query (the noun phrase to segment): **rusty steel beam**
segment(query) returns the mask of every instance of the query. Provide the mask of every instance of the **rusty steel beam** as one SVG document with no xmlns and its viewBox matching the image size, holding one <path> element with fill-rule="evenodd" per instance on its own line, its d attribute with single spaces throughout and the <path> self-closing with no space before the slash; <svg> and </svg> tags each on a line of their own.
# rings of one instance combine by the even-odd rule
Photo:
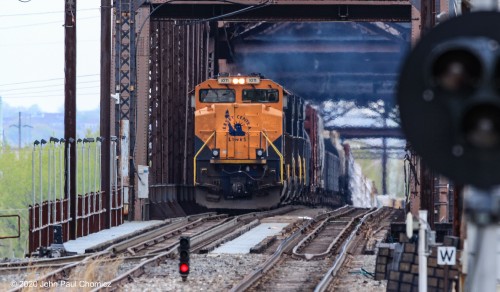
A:
<svg viewBox="0 0 500 292">
<path fill-rule="evenodd" d="M 435 0 L 420 0 L 420 4 L 421 20 L 420 22 L 421 26 L 421 34 L 422 36 L 429 32 L 436 24 L 436 4 Z"/>
<path fill-rule="evenodd" d="M 161 122 L 161 91 L 158 86 L 161 82 L 161 72 L 160 63 L 161 57 L 160 50 L 155 46 L 150 47 L 150 58 L 151 62 L 150 71 L 150 86 L 151 91 L 150 95 L 149 112 L 148 121 L 149 119 L 148 136 L 148 140 L 151 144 L 151 146 L 148 150 L 148 162 L 154 163 L 150 172 L 150 179 L 154 182 L 161 182 L 163 175 L 163 168 L 161 156 L 161 133 L 162 129 Z M 151 42 L 155 44 L 159 44 L 160 32 L 160 22 L 156 21 L 151 23 Z"/>
<path fill-rule="evenodd" d="M 325 126 L 325 130 L 333 130 L 339 133 L 341 138 L 345 139 L 366 138 L 395 138 L 404 139 L 403 131 L 399 128 L 381 128 L 359 127 L 340 127 L 342 128 L 337 127 Z"/>
<path fill-rule="evenodd" d="M 115 91 L 119 93 L 120 99 L 117 121 L 119 125 L 120 136 L 125 137 L 123 146 L 128 149 L 119 149 L 121 163 L 120 168 L 121 179 L 123 180 L 125 201 L 129 203 L 129 219 L 140 219 L 135 216 L 136 205 L 135 182 L 135 169 L 134 156 L 136 137 L 136 113 L 137 109 L 136 90 L 136 44 L 135 19 L 136 11 L 132 0 L 115 0 L 114 6 L 115 10 L 115 70 L 114 74 L 115 80 Z"/>
<path fill-rule="evenodd" d="M 434 187 L 435 183 L 434 181 L 436 175 L 434 171 L 430 169 L 424 161 L 420 160 L 420 171 L 419 175 L 420 185 L 420 210 L 428 210 L 428 223 L 431 229 L 434 229 L 435 219 L 434 208 L 435 210 L 434 193 L 435 189 Z"/>
<path fill-rule="evenodd" d="M 150 13 L 150 6 L 137 7 L 135 19 L 135 31 L 137 31 L 136 42 L 136 53 L 135 57 L 136 63 L 136 100 L 137 104 L 136 108 L 137 122 L 135 134 L 135 152 L 130 154 L 133 154 L 135 167 L 138 165 L 147 165 L 148 157 L 148 135 L 149 95 L 150 85 L 149 74 L 150 66 L 149 62 L 150 58 L 150 23 L 148 16 Z M 148 213 L 146 209 L 147 199 L 141 199 L 137 198 L 134 217 L 141 220 L 145 220 Z M 139 181 L 137 175 L 133 178 L 135 182 L 134 189 L 137 190 Z"/>
<path fill-rule="evenodd" d="M 418 41 L 421 35 L 421 15 L 420 11 L 416 7 L 412 6 L 411 12 L 412 16 L 411 25 L 411 43 L 412 47 L 414 47 Z"/>
<path fill-rule="evenodd" d="M 233 4 L 210 1 L 191 1 L 173 2 L 162 6 L 154 13 L 154 17 L 171 20 L 175 19 L 196 20 L 255 21 L 363 21 L 374 22 L 378 21 L 389 22 L 411 22 L 411 5 L 409 1 L 294 1 L 281 0 L 267 4 L 260 1 L 248 1 L 244 4 Z M 165 4 L 166 0 L 150 1 L 152 5 Z"/>
<path fill-rule="evenodd" d="M 131 24 L 135 23 L 135 13 L 132 9 L 130 0 L 115 0 L 115 68 L 115 91 L 120 94 L 120 120 L 130 120 L 131 96 L 133 93 L 135 85 L 132 80 L 133 70 L 131 62 L 132 62 L 133 58 L 131 58 L 133 45 L 132 45 L 135 41 L 135 26 Z"/>
<path fill-rule="evenodd" d="M 402 50 L 402 45 L 398 43 L 393 43 L 378 41 L 361 41 L 357 42 L 353 41 L 340 41 L 336 42 L 316 41 L 289 42 L 283 41 L 279 42 L 249 41 L 245 41 L 245 43 L 241 45 L 237 45 L 237 50 L 238 54 L 261 54 L 284 53 L 357 53 L 395 53 L 399 54 Z"/>
<path fill-rule="evenodd" d="M 194 150 L 193 131 L 194 133 L 193 113 L 188 96 L 197 84 L 207 78 L 208 72 L 208 26 L 202 23 L 186 26 L 180 26 L 168 21 L 151 21 L 151 38 L 154 45 L 150 47 L 151 62 L 150 67 L 150 86 L 151 90 L 149 120 L 149 137 L 151 144 L 148 156 L 148 162 L 151 166 L 151 184 L 170 184 L 187 185 L 191 182 L 190 177 L 192 170 L 192 160 Z"/>
</svg>

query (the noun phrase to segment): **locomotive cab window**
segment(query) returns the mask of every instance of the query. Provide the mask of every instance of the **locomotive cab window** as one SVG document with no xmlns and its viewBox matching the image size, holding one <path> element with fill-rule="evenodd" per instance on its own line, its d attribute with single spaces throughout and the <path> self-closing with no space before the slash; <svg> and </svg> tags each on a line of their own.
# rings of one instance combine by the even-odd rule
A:
<svg viewBox="0 0 500 292">
<path fill-rule="evenodd" d="M 260 103 L 269 103 L 278 102 L 279 98 L 278 90 L 274 89 L 253 89 L 251 90 L 243 90 L 243 94 L 242 98 L 243 102 Z"/>
<path fill-rule="evenodd" d="M 200 89 L 199 92 L 199 98 L 200 102 L 213 103 L 226 103 L 235 102 L 235 91 L 230 89 Z"/>
</svg>

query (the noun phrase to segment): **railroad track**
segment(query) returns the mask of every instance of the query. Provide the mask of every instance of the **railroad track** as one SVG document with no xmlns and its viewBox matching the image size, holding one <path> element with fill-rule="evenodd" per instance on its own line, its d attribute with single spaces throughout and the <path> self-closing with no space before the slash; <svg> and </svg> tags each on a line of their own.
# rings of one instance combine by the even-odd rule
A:
<svg viewBox="0 0 500 292">
<path fill-rule="evenodd" d="M 295 280 L 303 276 L 299 271 L 307 270 L 306 274 L 313 274 L 307 281 L 317 283 L 332 264 L 335 247 L 324 260 L 307 260 L 305 254 L 314 254 L 313 258 L 320 259 L 319 255 L 325 252 L 330 243 L 325 243 L 321 238 L 333 236 L 334 232 L 340 233 L 342 229 L 336 228 L 336 221 L 349 222 L 362 210 L 346 207 L 322 214 L 314 219 L 298 216 L 300 210 L 295 205 L 277 210 L 247 214 L 235 217 L 214 214 L 183 219 L 173 222 L 161 230 L 155 230 L 137 237 L 107 247 L 70 264 L 49 272 L 40 271 L 33 279 L 47 281 L 72 283 L 75 279 L 104 284 L 104 286 L 90 287 L 88 291 L 107 291 L 122 290 L 130 282 L 147 283 L 154 274 L 167 279 L 177 278 L 176 262 L 178 239 L 180 235 L 187 235 L 191 237 L 191 248 L 193 257 L 203 261 L 214 259 L 223 262 L 232 261 L 229 257 L 218 255 L 198 255 L 194 253 L 206 253 L 222 243 L 241 235 L 261 222 L 273 222 L 274 218 L 295 218 L 296 222 L 276 238 L 276 242 L 286 241 L 278 246 L 278 254 L 291 251 L 294 246 L 298 245 L 308 236 L 312 237 L 305 246 L 296 249 L 298 255 L 281 257 L 270 257 L 265 253 L 241 258 L 240 262 L 248 263 L 247 258 L 256 257 L 253 266 L 246 266 L 252 270 L 242 270 L 243 274 L 233 276 L 233 280 L 223 280 L 229 283 L 238 282 L 255 269 L 260 274 L 267 273 L 271 268 L 263 268 L 267 263 L 273 263 L 269 266 L 278 266 L 290 259 L 298 264 L 290 267 L 295 273 Z M 202 262 L 193 267 L 193 276 L 201 271 Z M 241 285 L 227 284 L 225 290 L 233 288 L 240 292 L 245 289 L 236 289 Z M 217 270 L 218 264 L 207 268 Z M 309 266 L 309 262 L 317 262 L 314 267 Z M 286 287 L 294 290 L 293 285 Z M 282 217 L 273 217 L 276 215 L 285 215 Z M 293 281 L 287 280 L 287 286 Z M 350 233 L 345 231 L 345 238 Z M 323 222 L 325 227 L 319 228 Z M 20 291 L 20 289 L 14 289 L 10 291 Z M 315 230 L 317 235 L 313 236 Z M 161 264 L 161 269 L 157 268 Z"/>
<path fill-rule="evenodd" d="M 178 234 L 178 230 L 188 230 L 200 224 L 192 224 L 192 222 L 209 221 L 213 221 L 212 218 L 222 218 L 215 213 L 205 213 L 203 214 L 193 215 L 179 220 L 171 221 L 168 224 L 140 235 L 115 244 L 102 246 L 97 250 L 89 254 L 51 259 L 44 259 L 12 263 L 3 263 L 1 275 L 10 275 L 7 280 L 13 283 L 20 283 L 20 285 L 9 290 L 11 292 L 24 290 L 29 284 L 33 287 L 38 287 L 43 283 L 53 283 L 55 286 L 62 282 L 70 283 L 70 278 L 90 278 L 94 275 L 85 275 L 85 271 L 89 269 L 89 265 L 94 265 L 97 263 L 108 266 L 110 262 L 111 264 L 120 266 L 116 263 L 140 261 L 141 259 L 154 257 L 154 254 L 147 254 L 140 257 L 131 256 L 125 257 L 117 257 L 118 254 L 123 254 L 128 248 L 138 246 L 139 243 L 148 242 L 157 238 L 162 234 Z"/>
<path fill-rule="evenodd" d="M 169 232 L 143 241 L 133 246 L 128 247 L 126 250 L 121 250 L 118 256 L 140 255 L 152 255 L 160 253 L 173 247 L 178 241 L 180 235 L 185 236 L 193 236 L 205 230 L 208 230 L 228 220 L 228 216 L 225 214 L 208 217 L 198 219 L 181 226 Z M 116 248 L 115 253 L 118 251 Z"/>
<path fill-rule="evenodd" d="M 383 241 L 386 237 L 390 229 L 390 223 L 393 219 L 394 215 L 398 214 L 400 210 L 388 208 L 382 208 L 378 212 L 373 214 L 368 217 L 364 224 L 361 225 L 357 231 L 357 236 L 353 237 L 349 244 L 345 246 L 346 253 L 350 256 L 345 256 L 346 266 L 341 269 L 339 266 L 332 270 L 329 285 L 327 282 L 319 291 L 332 291 L 332 289 L 340 291 L 351 291 L 353 288 L 352 283 L 357 281 L 350 282 L 353 275 L 349 273 L 354 268 L 357 270 L 361 270 L 365 264 L 362 260 L 367 256 L 365 252 L 367 251 L 371 254 L 374 254 L 375 245 L 377 241 Z M 338 275 L 340 276 L 334 278 L 334 276 Z"/>
<path fill-rule="evenodd" d="M 351 209 L 339 216 L 331 216 L 325 219 L 296 246 L 293 248 L 293 256 L 297 258 L 301 258 L 309 260 L 319 260 L 329 256 L 338 246 L 351 229 L 355 222 L 359 217 L 367 212 L 367 210 L 361 209 Z"/>
<path fill-rule="evenodd" d="M 295 207 L 290 206 L 272 211 L 252 213 L 238 216 L 224 220 L 217 225 L 207 226 L 200 226 L 196 229 L 201 231 L 195 234 L 193 231 L 179 233 L 177 236 L 191 236 L 191 252 L 195 253 L 210 245 L 215 241 L 225 238 L 238 229 L 252 222 L 257 219 L 278 214 L 282 214 L 296 209 Z M 161 252 L 156 252 L 157 250 L 145 254 L 153 257 L 133 263 L 125 270 L 118 271 L 117 276 L 109 281 L 109 287 L 100 287 L 91 291 L 114 291 L 120 289 L 121 286 L 134 280 L 145 274 L 148 266 L 157 266 L 169 258 L 177 257 L 178 237 L 170 246 L 164 245 Z"/>
<path fill-rule="evenodd" d="M 313 291 L 322 280 L 332 266 L 339 265 L 338 261 L 345 252 L 341 250 L 346 243 L 351 241 L 360 225 L 356 225 L 357 221 L 376 211 L 364 209 L 356 209 L 347 207 L 317 217 L 304 223 L 301 227 L 285 240 L 281 244 L 275 253 L 264 264 L 233 287 L 230 291 Z M 291 256 L 285 253 L 292 249 Z"/>
</svg>

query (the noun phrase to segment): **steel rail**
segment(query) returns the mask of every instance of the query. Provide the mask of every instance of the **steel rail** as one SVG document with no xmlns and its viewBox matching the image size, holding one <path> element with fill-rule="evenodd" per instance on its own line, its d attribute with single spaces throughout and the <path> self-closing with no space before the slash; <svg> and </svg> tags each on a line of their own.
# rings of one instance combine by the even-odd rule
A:
<svg viewBox="0 0 500 292">
<path fill-rule="evenodd" d="M 61 262 L 44 263 L 36 261 L 35 264 L 26 266 L 27 265 L 20 266 L 4 267 L 0 267 L 0 274 L 17 273 L 21 271 L 27 270 L 28 272 L 31 270 L 36 271 L 40 269 L 44 269 L 45 270 L 50 269 L 54 269 L 66 266 L 70 262 L 75 262 L 68 259 L 67 261 Z M 122 258 L 125 262 L 130 261 L 143 259 L 148 257 L 152 257 L 156 255 L 143 255 L 139 256 L 134 256 L 126 257 Z M 111 261 L 116 261 L 116 258 L 110 258 L 112 257 L 102 260 L 102 263 L 110 262 Z M 80 258 L 84 258 L 89 255 L 79 256 Z"/>
<path fill-rule="evenodd" d="M 96 259 L 100 257 L 110 256 L 114 254 L 114 249 L 118 246 L 126 246 L 130 242 L 135 242 L 136 238 L 132 238 L 125 241 L 114 244 L 108 247 L 103 250 L 93 253 L 89 255 L 85 255 L 84 258 L 76 262 L 73 262 L 62 267 L 37 278 L 32 282 L 43 282 L 56 281 L 63 278 L 67 275 L 70 275 L 71 270 L 76 267 L 87 263 L 92 260 Z M 201 217 L 209 217 L 215 215 L 216 214 L 212 212 L 191 216 L 181 220 L 189 222 L 190 220 L 197 219 Z M 143 235 L 139 235 L 142 239 L 142 240 L 150 234 L 156 234 L 157 230 L 161 230 L 164 232 L 170 228 L 172 228 L 169 224 L 159 229 L 155 229 Z M 7 291 L 11 292 L 16 292 L 21 291 L 25 288 L 21 285 Z M 76 258 L 71 258 L 72 261 Z"/>
<path fill-rule="evenodd" d="M 192 250 L 195 251 L 204 247 L 207 240 L 225 233 L 233 229 L 242 222 L 256 218 L 268 217 L 290 212 L 297 209 L 297 207 L 290 206 L 274 210 L 262 212 L 255 212 L 238 216 L 229 221 L 205 231 L 191 237 L 191 245 L 193 246 Z M 164 259 L 175 256 L 177 254 L 178 242 L 176 243 L 164 248 L 168 249 L 167 250 L 156 255 L 152 258 L 139 264 L 135 267 L 116 277 L 110 281 L 110 287 L 102 287 L 92 290 L 92 292 L 99 291 L 114 291 L 120 289 L 119 285 L 130 282 L 131 280 L 144 274 L 146 266 L 155 263 L 158 265 Z"/>
<path fill-rule="evenodd" d="M 307 235 L 299 244 L 295 246 L 292 252 L 293 256 L 306 259 L 307 260 L 313 260 L 322 259 L 326 257 L 331 254 L 335 246 L 337 246 L 340 240 L 344 238 L 346 233 L 351 229 L 355 221 L 360 217 L 366 214 L 369 210 L 367 211 L 355 216 L 349 221 L 334 221 L 339 222 L 347 223 L 346 225 L 330 244 L 327 249 L 323 252 L 315 254 L 303 253 L 299 253 L 298 250 L 302 249 L 316 238 L 324 229 L 326 225 L 330 224 L 329 220 L 335 219 L 341 217 L 347 213 L 351 213 L 353 211 L 346 212 L 337 216 L 333 216 L 325 219 L 315 230 Z"/>
<path fill-rule="evenodd" d="M 72 262 L 83 259 L 84 258 L 89 255 L 75 255 L 73 256 L 69 256 L 61 258 L 51 258 L 34 260 L 26 261 L 10 262 L 0 263 L 0 269 L 19 268 L 29 267 L 34 265 L 39 264 L 43 265 L 46 264 L 50 265 L 52 263 L 56 264 L 57 263 Z"/>
<path fill-rule="evenodd" d="M 180 225 L 179 227 L 172 230 L 170 230 L 166 233 L 153 237 L 146 239 L 142 239 L 142 241 L 136 245 L 130 246 L 126 249 L 130 254 L 134 255 L 139 252 L 146 249 L 165 241 L 173 237 L 178 234 L 180 234 L 184 231 L 195 228 L 198 226 L 203 224 L 208 221 L 214 220 L 223 219 L 228 216 L 224 214 L 222 215 L 218 215 L 210 217 L 202 218 L 196 220 L 187 224 Z M 154 253 L 160 250 L 165 248 L 160 248 L 159 250 L 155 250 L 147 253 Z"/>
<path fill-rule="evenodd" d="M 260 267 L 247 276 L 230 290 L 232 292 L 240 291 L 244 291 L 251 287 L 255 283 L 269 271 L 280 258 L 284 251 L 290 248 L 295 242 L 299 236 L 305 232 L 312 224 L 330 216 L 334 213 L 342 211 L 350 207 L 346 205 L 338 209 L 317 216 L 313 219 L 310 219 L 304 222 L 301 227 L 290 236 L 285 239 L 278 247 L 274 254 L 267 259 Z"/>
<path fill-rule="evenodd" d="M 151 259 L 141 262 L 135 267 L 109 281 L 111 287 L 103 287 L 97 288 L 91 291 L 114 291 L 120 289 L 119 285 L 130 282 L 133 278 L 138 277 L 144 274 L 146 266 L 152 264 L 158 264 L 165 259 L 176 255 L 179 243 L 177 242 L 163 248 L 167 250 L 158 254 L 157 254 Z M 191 243 L 193 251 L 194 251 L 202 247 L 207 239 L 217 236 L 220 234 L 225 232 L 229 229 L 233 228 L 239 223 L 238 217 L 208 230 L 203 231 L 195 236 L 191 237 Z"/>
<path fill-rule="evenodd" d="M 315 288 L 314 292 L 321 292 L 326 291 L 331 282 L 336 275 L 339 269 L 345 260 L 347 254 L 356 235 L 356 234 L 363 224 L 365 223 L 366 219 L 383 210 L 383 208 L 379 208 L 369 213 L 365 214 L 344 243 L 341 248 L 340 252 L 336 258 L 332 266 L 320 282 Z"/>
</svg>

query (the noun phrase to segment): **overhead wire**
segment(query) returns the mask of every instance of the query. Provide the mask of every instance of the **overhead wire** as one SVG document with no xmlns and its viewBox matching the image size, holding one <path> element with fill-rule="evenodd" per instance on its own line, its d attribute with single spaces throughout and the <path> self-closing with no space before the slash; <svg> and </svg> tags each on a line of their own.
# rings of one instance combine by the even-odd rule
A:
<svg viewBox="0 0 500 292">
<path fill-rule="evenodd" d="M 19 28 L 35 26 L 50 24 L 61 23 L 63 23 L 63 21 L 52 21 L 50 22 L 34 23 L 22 25 L 10 26 L 4 27 L 0 27 L 0 30 L 14 29 Z M 92 19 L 100 18 L 100 16 L 93 16 L 91 17 L 87 17 L 77 18 L 78 21 Z"/>
<path fill-rule="evenodd" d="M 40 12 L 28 13 L 12 14 L 0 15 L 0 19 L 2 17 L 11 17 L 28 16 L 39 15 L 54 14 L 58 14 L 66 12 L 64 11 L 49 11 L 45 12 Z M 77 10 L 77 12 L 86 11 L 96 10 L 99 11 L 99 8 L 90 8 L 86 9 L 81 9 Z"/>
<path fill-rule="evenodd" d="M 37 89 L 44 88 L 48 88 L 55 87 L 64 86 L 64 83 L 60 83 L 58 84 L 45 85 L 41 86 L 27 87 L 17 88 L 4 90 L 0 90 L 0 93 L 3 94 L 14 91 L 27 90 Z M 100 80 L 91 80 L 89 81 L 85 81 L 77 82 L 77 86 L 79 84 L 83 84 L 96 82 L 100 82 Z M 18 93 L 13 93 L 16 94 Z"/>
<path fill-rule="evenodd" d="M 62 77 L 60 78 L 55 78 L 39 80 L 26 81 L 13 83 L 0 84 L 0 87 L 13 85 L 24 84 L 35 83 L 51 81 L 58 80 L 63 80 L 66 78 Z M 100 74 L 84 74 L 86 75 L 81 75 L 77 76 L 77 78 L 95 76 L 100 76 Z"/>
<path fill-rule="evenodd" d="M 60 95 L 34 96 L 16 96 L 12 97 L 6 96 L 2 96 L 3 99 L 15 99 L 34 98 L 55 98 L 64 97 L 64 95 L 62 92 Z M 101 92 L 96 92 L 94 93 L 78 93 L 75 95 L 80 96 L 99 95 L 100 93 Z"/>
<path fill-rule="evenodd" d="M 11 94 L 5 97 L 13 97 L 27 95 L 32 94 L 43 93 L 52 92 L 56 92 L 60 91 L 63 92 L 63 91 L 62 87 L 61 89 L 55 89 L 38 91 L 30 92 L 19 92 Z M 77 91 L 83 89 L 98 88 L 101 86 L 90 86 L 78 87 L 77 85 Z"/>
<path fill-rule="evenodd" d="M 0 47 L 7 47 L 26 46 L 31 46 L 35 45 L 38 46 L 47 45 L 51 45 L 55 44 L 63 46 L 64 45 L 63 41 L 56 41 L 52 42 L 42 42 L 24 43 L 18 43 L 4 44 L 0 44 Z M 78 40 L 79 43 L 86 42 L 96 42 L 100 41 L 96 39 L 94 40 Z"/>
<path fill-rule="evenodd" d="M 268 6 L 272 4 L 271 0 L 267 0 L 266 2 L 255 5 L 250 6 L 236 11 L 231 12 L 221 15 L 209 18 L 192 21 L 185 22 L 184 25 L 188 25 L 203 22 L 209 22 L 219 20 L 228 17 L 248 12 Z"/>
</svg>

